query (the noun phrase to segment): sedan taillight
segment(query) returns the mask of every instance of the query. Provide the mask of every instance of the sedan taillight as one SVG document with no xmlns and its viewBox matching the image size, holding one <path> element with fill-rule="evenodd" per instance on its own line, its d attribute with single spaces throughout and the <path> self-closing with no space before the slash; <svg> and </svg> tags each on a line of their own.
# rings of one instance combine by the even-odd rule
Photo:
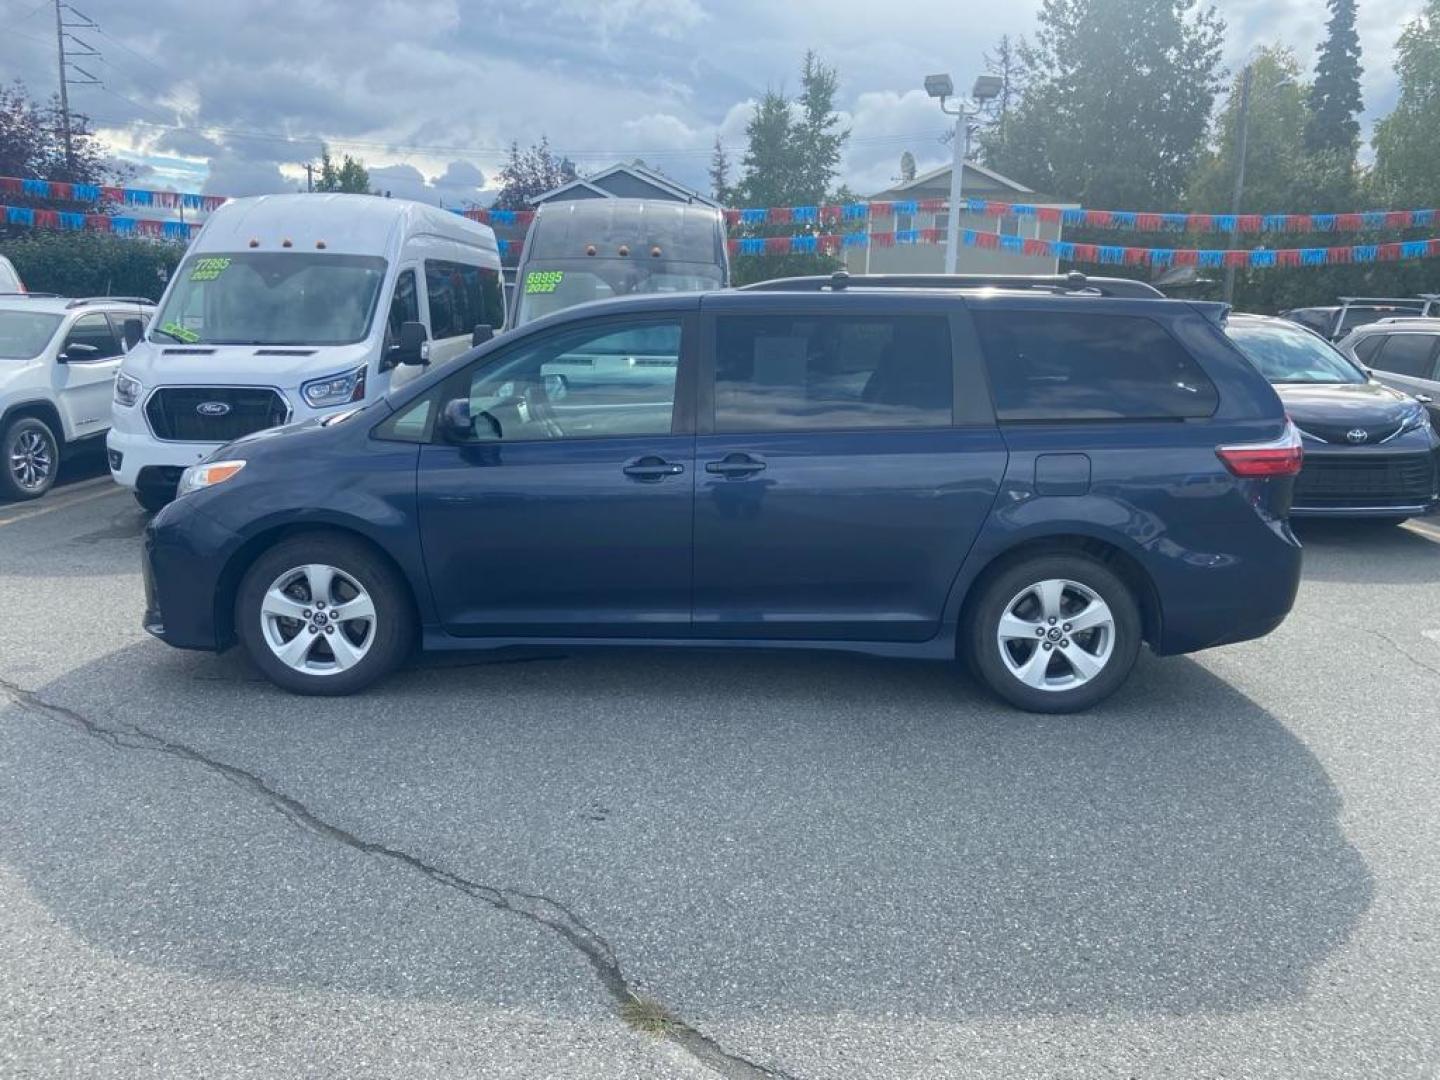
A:
<svg viewBox="0 0 1440 1080">
<path fill-rule="evenodd" d="M 1287 417 L 1285 430 L 1281 438 L 1268 442 L 1216 447 L 1216 454 L 1232 474 L 1244 478 L 1285 477 L 1299 475 L 1303 462 L 1303 449 L 1299 431 Z"/>
</svg>

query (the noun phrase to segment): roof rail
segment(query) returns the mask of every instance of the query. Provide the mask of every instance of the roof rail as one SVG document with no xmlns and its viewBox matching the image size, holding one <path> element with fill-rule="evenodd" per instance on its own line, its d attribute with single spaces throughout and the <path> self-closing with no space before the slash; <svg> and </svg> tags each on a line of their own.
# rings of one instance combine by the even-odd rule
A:
<svg viewBox="0 0 1440 1080">
<path fill-rule="evenodd" d="M 1126 278 L 1092 277 L 1076 272 L 1055 275 L 979 274 L 852 274 L 842 270 L 833 274 L 777 279 L 741 286 L 741 290 L 800 292 L 841 291 L 851 288 L 942 289 L 994 288 L 1043 290 L 1054 293 L 1080 293 L 1111 297 L 1165 299 L 1163 292 L 1145 282 Z"/>
<path fill-rule="evenodd" d="M 58 298 L 60 294 L 45 292 L 23 291 L 8 291 L 6 292 L 0 292 L 0 297 L 18 297 L 42 299 Z"/>
<path fill-rule="evenodd" d="M 155 302 L 146 297 L 122 296 L 96 296 L 72 299 L 65 307 L 74 308 L 91 304 L 110 303 L 133 303 L 153 306 Z"/>
<path fill-rule="evenodd" d="M 1410 307 L 1415 307 L 1423 305 L 1427 298 L 1423 296 L 1396 297 L 1343 296 L 1338 298 L 1341 304 L 1345 306 L 1360 304 L 1395 305 Z"/>
</svg>

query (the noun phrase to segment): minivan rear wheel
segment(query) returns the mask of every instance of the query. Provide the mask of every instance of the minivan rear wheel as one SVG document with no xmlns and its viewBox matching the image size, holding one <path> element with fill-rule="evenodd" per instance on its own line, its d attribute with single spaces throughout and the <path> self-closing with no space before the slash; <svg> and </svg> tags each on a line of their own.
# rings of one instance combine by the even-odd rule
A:
<svg viewBox="0 0 1440 1080">
<path fill-rule="evenodd" d="M 1027 559 L 1008 567 L 988 580 L 971 609 L 966 644 L 974 671 L 999 696 L 1028 712 L 1067 713 L 1086 709 L 1108 697 L 1125 682 L 1137 658 L 1143 631 L 1137 603 L 1128 586 L 1104 564 L 1083 554 L 1053 553 Z"/>
<path fill-rule="evenodd" d="M 335 534 L 315 534 L 285 540 L 259 557 L 243 578 L 235 603 L 236 632 L 252 660 L 276 684 L 297 694 L 339 696 L 362 690 L 393 671 L 407 656 L 414 638 L 414 618 L 405 585 L 392 567 L 363 543 Z"/>
</svg>

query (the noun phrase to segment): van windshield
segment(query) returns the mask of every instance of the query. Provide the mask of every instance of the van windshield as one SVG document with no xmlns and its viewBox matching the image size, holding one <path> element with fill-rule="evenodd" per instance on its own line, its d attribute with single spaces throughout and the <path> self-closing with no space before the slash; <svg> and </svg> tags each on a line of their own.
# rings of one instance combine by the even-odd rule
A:
<svg viewBox="0 0 1440 1080">
<path fill-rule="evenodd" d="M 62 320 L 61 315 L 22 311 L 0 311 L 0 360 L 29 360 L 43 352 Z"/>
<path fill-rule="evenodd" d="M 516 319 L 517 326 L 581 303 L 627 295 L 705 291 L 720 288 L 723 282 L 721 267 L 695 263 L 668 262 L 657 260 L 640 262 L 630 258 L 618 259 L 588 259 L 582 264 L 562 262 L 550 265 L 534 264 L 527 266 L 524 278 L 517 286 L 520 295 Z"/>
<path fill-rule="evenodd" d="M 152 340 L 194 344 L 289 345 L 343 345 L 361 341 L 367 336 L 386 270 L 386 261 L 381 257 L 293 252 L 244 253 L 193 255 L 180 264 L 176 282 L 152 326 Z"/>
</svg>

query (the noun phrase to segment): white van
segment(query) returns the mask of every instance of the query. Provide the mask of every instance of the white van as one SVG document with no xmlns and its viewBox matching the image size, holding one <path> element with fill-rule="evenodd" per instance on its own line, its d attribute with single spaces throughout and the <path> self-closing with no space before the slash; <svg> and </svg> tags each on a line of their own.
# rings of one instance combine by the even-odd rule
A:
<svg viewBox="0 0 1440 1080">
<path fill-rule="evenodd" d="M 372 400 L 433 362 L 446 361 L 502 330 L 505 318 L 500 258 L 491 228 L 424 204 L 365 195 L 301 194 L 236 199 L 213 211 L 171 280 L 147 335 L 127 355 L 116 383 L 108 445 L 111 474 L 149 510 L 173 499 L 180 472 L 227 442 L 252 432 Z"/>
</svg>

